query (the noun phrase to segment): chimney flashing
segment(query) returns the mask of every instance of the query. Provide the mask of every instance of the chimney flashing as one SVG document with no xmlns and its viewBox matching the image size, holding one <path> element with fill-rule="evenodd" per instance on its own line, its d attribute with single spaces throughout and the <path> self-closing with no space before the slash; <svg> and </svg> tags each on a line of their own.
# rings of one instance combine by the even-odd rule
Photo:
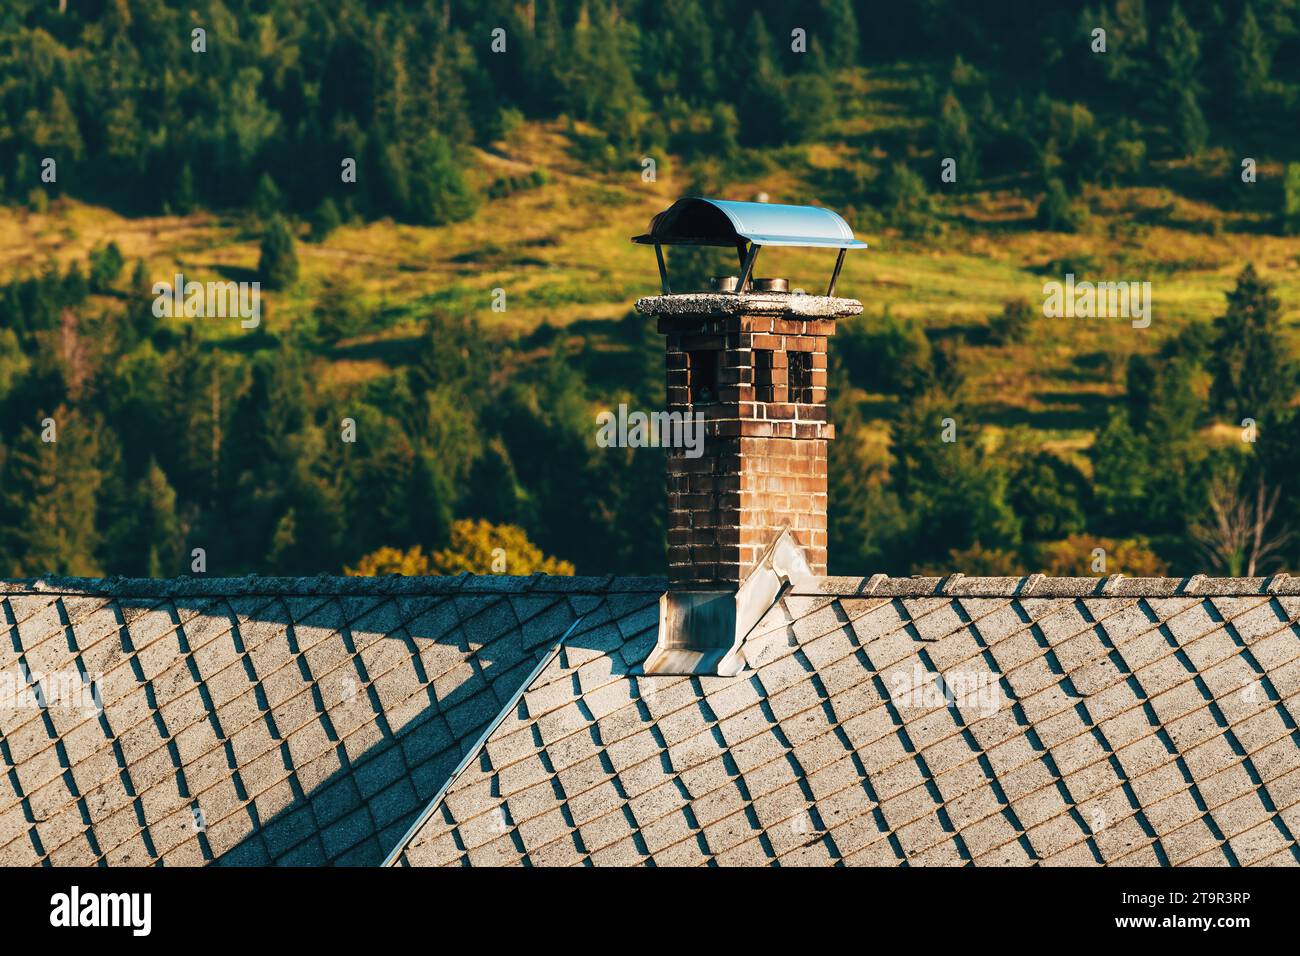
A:
<svg viewBox="0 0 1300 956">
<path fill-rule="evenodd" d="M 745 640 L 788 588 L 808 588 L 814 579 L 804 554 L 788 527 L 783 530 L 737 589 L 673 589 L 661 595 L 657 642 L 641 668 L 646 675 L 682 675 L 735 676 L 750 668 L 745 651 Z"/>
</svg>

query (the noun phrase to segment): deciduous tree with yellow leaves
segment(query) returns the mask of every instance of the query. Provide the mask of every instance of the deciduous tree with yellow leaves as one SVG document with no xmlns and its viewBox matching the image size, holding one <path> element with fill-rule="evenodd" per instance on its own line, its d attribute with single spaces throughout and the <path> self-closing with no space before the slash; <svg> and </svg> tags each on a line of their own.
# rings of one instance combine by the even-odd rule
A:
<svg viewBox="0 0 1300 956">
<path fill-rule="evenodd" d="M 461 573 L 526 575 L 538 572 L 555 575 L 572 576 L 576 571 L 570 562 L 546 555 L 528 539 L 523 529 L 513 524 L 494 524 L 485 520 L 456 520 L 452 525 L 448 547 L 426 554 L 419 545 L 404 551 L 394 547 L 382 547 L 363 557 L 356 566 L 344 569 L 349 576 L 369 576 L 396 574 L 408 576 L 433 575 L 452 575 Z"/>
</svg>

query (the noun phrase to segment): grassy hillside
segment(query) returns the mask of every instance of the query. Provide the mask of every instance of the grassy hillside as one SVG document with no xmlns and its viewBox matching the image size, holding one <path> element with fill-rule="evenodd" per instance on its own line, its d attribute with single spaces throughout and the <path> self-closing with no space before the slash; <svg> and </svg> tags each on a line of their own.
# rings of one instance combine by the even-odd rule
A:
<svg viewBox="0 0 1300 956">
<path fill-rule="evenodd" d="M 649 409 L 664 402 L 660 338 L 631 303 L 658 286 L 652 254 L 628 240 L 681 194 L 825 205 L 845 215 L 871 249 L 849 256 L 839 288 L 866 306 L 833 343 L 831 414 L 841 427 L 830 474 L 832 570 L 1095 573 L 1090 557 L 1101 547 L 1128 573 L 1254 568 L 1262 540 L 1288 541 L 1281 519 L 1300 508 L 1300 364 L 1294 362 L 1300 186 L 1292 133 L 1300 108 L 1300 16 L 1293 4 L 1243 0 L 1185 11 L 1177 3 L 1015 4 L 978 9 L 946 0 L 904 0 L 884 5 L 835 0 L 798 10 L 772 0 L 550 0 L 431 4 L 158 3 L 69 10 L 18 0 L 0 21 L 0 289 L 0 572 L 185 573 L 196 548 L 209 555 L 209 573 L 430 569 L 472 536 L 479 554 L 508 538 L 592 572 L 661 572 L 666 538 L 661 454 L 596 446 L 594 413 L 622 402 Z M 189 279 L 263 282 L 262 324 L 153 316 L 150 288 L 179 271 Z M 1043 317 L 1044 284 L 1065 279 L 1151 284 L 1152 323 Z M 812 250 L 766 249 L 759 272 L 819 291 L 834 257 Z M 735 268 L 728 255 L 671 251 L 675 287 Z M 1089 49 L 1094 20 L 1109 30 L 1110 51 Z M 1249 416 L 1262 424 L 1258 447 L 1234 424 Z M 209 50 L 186 41 L 195 26 L 209 27 Z M 1300 541 L 1275 549 L 1279 561 L 1300 560 Z M 1257 182 L 1242 182 L 1242 158 L 1257 161 Z M 52 419 L 61 429 L 57 446 L 37 427 Z M 509 49 L 487 41 L 502 23 Z"/>
<path fill-rule="evenodd" d="M 938 186 L 938 234 L 910 239 L 886 222 L 859 222 L 858 233 L 872 248 L 847 257 L 839 289 L 863 301 L 867 323 L 884 311 L 921 322 L 935 338 L 961 337 L 971 394 L 981 422 L 999 428 L 1025 425 L 1052 448 L 1085 448 L 1119 392 L 1127 355 L 1145 351 L 1187 322 L 1215 317 L 1244 262 L 1253 261 L 1276 284 L 1288 328 L 1300 317 L 1300 239 L 1269 234 L 1266 226 L 1279 194 L 1280 164 L 1262 164 L 1256 185 L 1236 183 L 1237 161 L 1221 149 L 1196 161 L 1154 161 L 1150 179 L 1172 184 L 1084 190 L 1089 219 L 1077 234 L 1042 231 L 1034 225 L 1036 203 L 1013 181 L 970 192 Z M 300 243 L 301 283 L 290 291 L 266 293 L 265 327 L 282 330 L 342 289 L 381 314 L 383 328 L 339 343 L 317 359 L 316 372 L 332 383 L 359 383 L 401 364 L 428 310 L 471 315 L 485 328 L 514 338 L 548 322 L 606 351 L 623 347 L 602 325 L 625 316 L 637 296 L 657 291 L 657 274 L 649 252 L 627 241 L 658 211 L 696 186 L 689 169 L 661 157 L 656 182 L 644 182 L 637 162 L 623 172 L 597 172 L 577 154 L 580 123 L 524 121 L 506 137 L 474 152 L 473 178 L 489 196 L 471 220 L 439 227 L 402 226 L 389 220 L 345 225 L 320 243 Z M 254 278 L 261 232 L 255 221 L 227 213 L 131 218 L 61 198 L 43 212 L 0 207 L 0 269 L 18 273 L 39 269 L 52 258 L 66 265 L 111 239 L 129 260 L 143 258 L 152 277 L 181 272 L 193 280 Z M 860 209 L 869 201 L 830 184 L 880 176 L 885 152 L 917 133 L 917 87 L 932 66 L 845 71 L 838 80 L 841 114 L 834 133 L 815 145 L 751 152 L 752 174 L 725 186 L 723 196 L 836 205 L 846 199 Z M 977 344 L 985 321 L 1013 298 L 1041 304 L 1043 283 L 1072 271 L 1080 278 L 1151 280 L 1153 322 L 1141 331 L 1115 319 L 1039 319 L 1026 341 L 1002 347 Z M 829 273 L 828 255 L 802 250 L 766 250 L 761 271 L 816 289 Z M 1217 179 L 1250 197 L 1228 209 L 1196 196 Z M 542 172 L 543 183 L 491 199 L 492 185 Z M 882 431 L 894 406 L 863 393 L 868 421 Z M 200 321 L 200 335 L 233 343 L 244 333 L 237 326 Z M 937 168 L 938 156 L 915 149 L 907 161 L 920 171 Z M 497 287 L 506 291 L 506 311 L 490 308 Z"/>
</svg>

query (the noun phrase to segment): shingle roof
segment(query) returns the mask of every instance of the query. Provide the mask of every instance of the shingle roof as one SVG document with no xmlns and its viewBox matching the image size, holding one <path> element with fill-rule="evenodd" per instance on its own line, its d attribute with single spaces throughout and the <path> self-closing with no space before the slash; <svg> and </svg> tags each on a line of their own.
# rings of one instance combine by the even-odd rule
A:
<svg viewBox="0 0 1300 956">
<path fill-rule="evenodd" d="M 0 587 L 0 606 L 7 639 L 0 641 L 0 669 L 22 686 L 32 677 L 47 685 L 46 698 L 0 704 L 0 864 L 290 863 L 379 863 L 553 642 L 580 615 L 607 604 L 652 603 L 658 594 L 643 583 L 605 579 L 250 579 L 233 580 L 16 582 Z M 52 698 L 47 677 L 101 675 L 102 712 Z"/>
<path fill-rule="evenodd" d="M 568 643 L 537 678 L 397 857 L 400 864 L 922 864 L 1296 864 L 1300 823 L 1300 602 L 1288 581 L 920 579 L 882 580 L 822 579 L 804 593 L 787 593 L 758 626 L 746 652 L 759 666 L 735 678 L 635 676 L 628 670 L 654 643 L 654 615 L 644 611 Z"/>
<path fill-rule="evenodd" d="M 0 672 L 103 674 L 103 713 L 87 715 L 53 706 L 0 707 L 0 863 L 377 863 L 391 852 L 403 864 L 528 863 L 784 864 L 1295 863 L 1300 859 L 1300 579 L 815 578 L 787 591 L 748 638 L 745 656 L 758 666 L 736 677 L 640 677 L 634 672 L 655 642 L 660 581 L 610 578 L 279 579 L 1 582 Z"/>
</svg>

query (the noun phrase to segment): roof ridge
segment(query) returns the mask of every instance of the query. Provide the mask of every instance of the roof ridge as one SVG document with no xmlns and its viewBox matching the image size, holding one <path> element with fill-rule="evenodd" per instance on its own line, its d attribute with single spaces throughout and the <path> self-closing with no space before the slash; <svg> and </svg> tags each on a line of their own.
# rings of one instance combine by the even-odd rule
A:
<svg viewBox="0 0 1300 956">
<path fill-rule="evenodd" d="M 406 576 L 394 574 L 376 577 L 330 575 L 298 576 L 181 577 L 162 579 L 111 576 L 100 578 L 53 576 L 0 580 L 0 595 L 79 595 L 115 598 L 168 599 L 195 597 L 273 596 L 414 596 L 452 594 L 561 594 L 660 593 L 668 589 L 664 578 L 645 576 L 474 575 L 468 572 L 453 576 Z M 1089 577 L 1048 576 L 1040 573 L 1008 577 L 951 575 L 895 577 L 887 575 L 805 577 L 787 592 L 794 595 L 832 595 L 846 597 L 920 597 L 1115 598 L 1300 596 L 1300 578 L 1282 571 L 1270 576 L 1242 577 L 1211 577 L 1201 573 L 1180 577 L 1130 577 L 1120 574 Z"/>
<path fill-rule="evenodd" d="M 573 593 L 600 594 L 663 591 L 666 582 L 659 578 L 624 576 L 552 576 L 540 573 L 524 576 L 461 574 L 453 576 L 406 576 L 394 574 L 377 577 L 330 575 L 302 576 L 261 576 L 217 577 L 195 576 L 160 579 L 111 576 L 101 578 L 53 576 L 0 580 L 0 595 L 79 595 L 130 598 L 175 599 L 184 597 L 382 595 Z"/>
<path fill-rule="evenodd" d="M 961 575 L 894 577 L 878 574 L 867 577 L 826 576 L 802 579 L 792 587 L 790 593 L 803 596 L 832 595 L 845 597 L 1042 598 L 1086 598 L 1245 597 L 1300 596 L 1300 579 L 1281 572 L 1272 576 L 1244 577 L 1211 577 L 1201 574 L 1179 577 L 1130 577 L 1120 574 L 1091 577 L 1057 577 L 1037 574 L 1011 577 L 986 577 Z"/>
</svg>

